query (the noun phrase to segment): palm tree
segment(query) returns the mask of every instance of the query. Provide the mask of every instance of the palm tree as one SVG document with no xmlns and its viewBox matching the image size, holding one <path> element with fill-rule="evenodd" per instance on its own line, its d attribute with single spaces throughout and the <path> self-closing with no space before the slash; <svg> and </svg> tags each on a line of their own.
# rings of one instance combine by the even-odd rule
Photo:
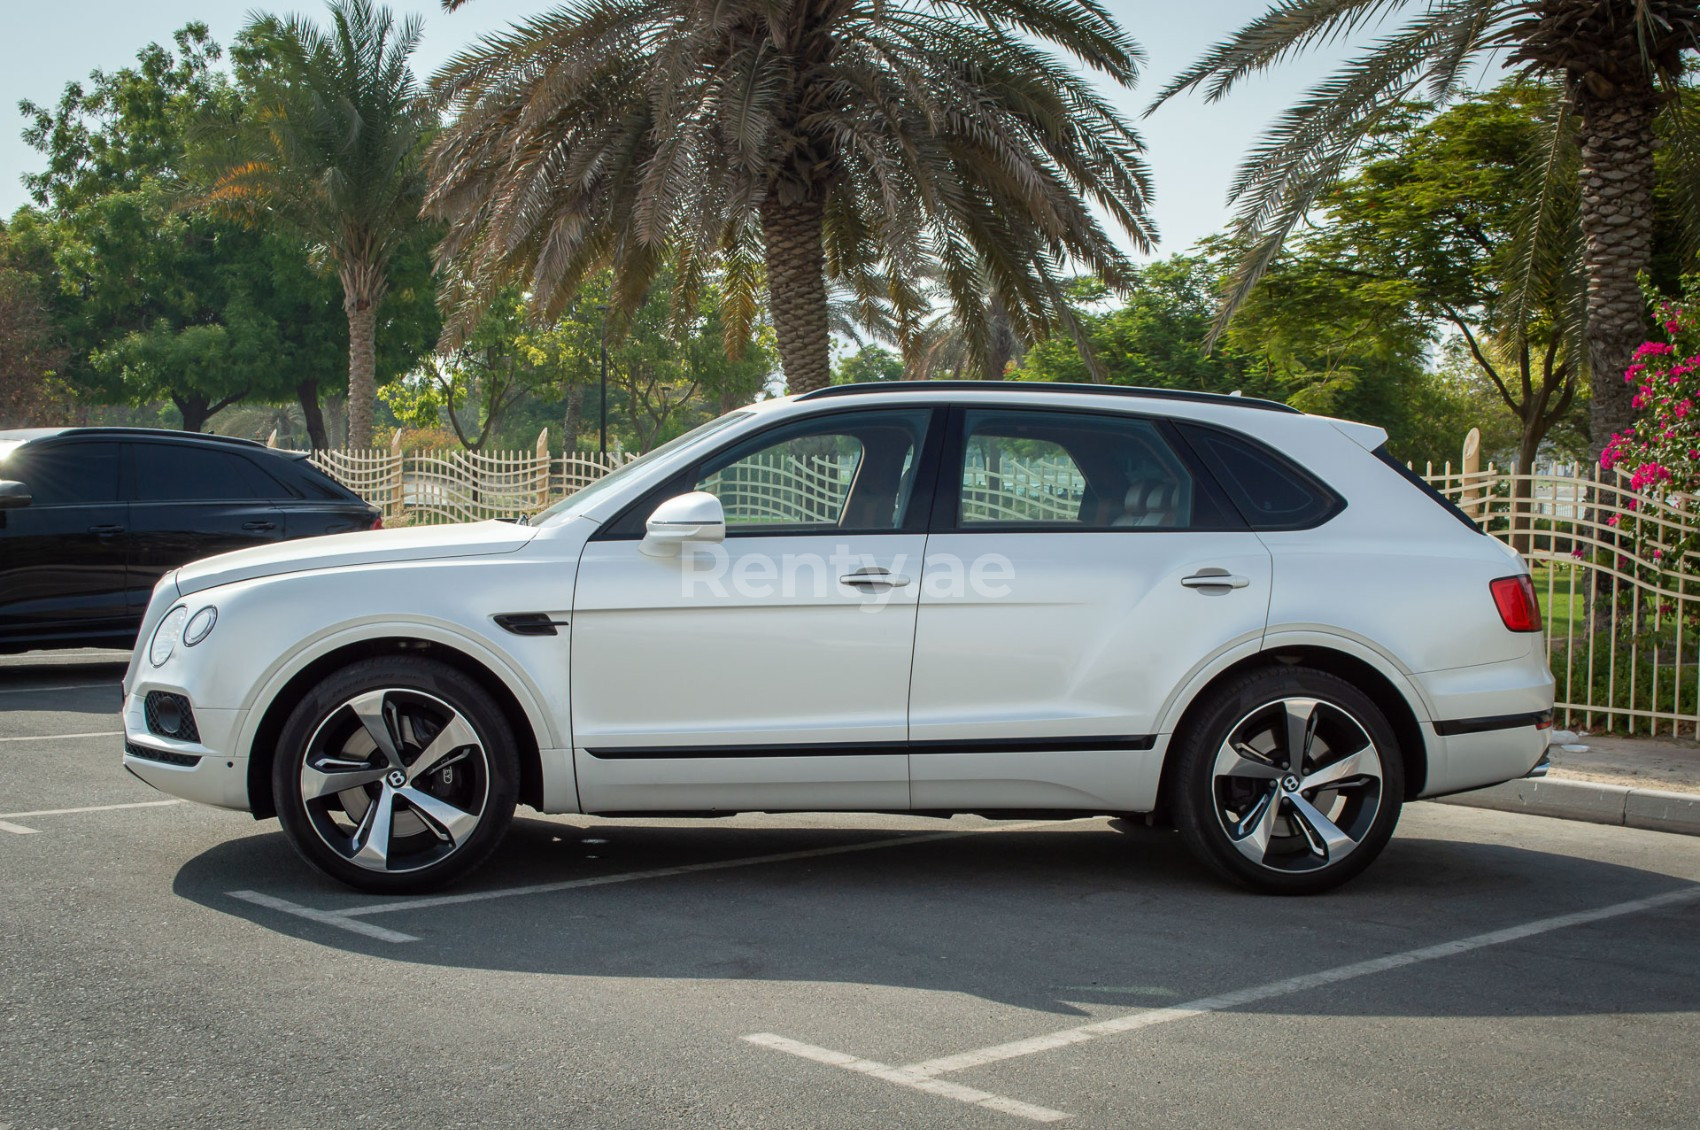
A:
<svg viewBox="0 0 1700 1130">
<path fill-rule="evenodd" d="M 480 302 L 517 277 L 543 316 L 558 309 L 590 271 L 613 267 L 617 308 L 631 312 L 668 260 L 685 284 L 718 265 L 729 341 L 742 339 L 764 283 L 785 374 L 793 392 L 823 387 L 829 380 L 829 281 L 911 318 L 920 311 L 922 269 L 933 261 L 976 349 L 989 350 L 988 300 L 1001 300 L 1020 336 L 1073 328 L 1063 282 L 1082 265 L 1114 285 L 1128 277 L 1129 263 L 1092 206 L 1143 250 L 1152 242 L 1140 140 L 1082 74 L 1044 46 L 1048 43 L 1123 87 L 1135 80 L 1139 51 L 1096 0 L 572 0 L 456 57 L 433 80 L 434 91 L 456 118 L 431 149 L 428 211 L 450 224 L 442 250 L 463 293 L 449 332 L 471 325 Z"/>
<path fill-rule="evenodd" d="M 1357 158 L 1374 129 L 1419 93 L 1441 106 L 1469 90 L 1472 69 L 1487 56 L 1502 52 L 1508 64 L 1560 85 L 1572 121 L 1560 120 L 1558 130 L 1577 130 L 1583 268 L 1587 283 L 1587 352 L 1593 391 L 1591 430 L 1594 450 L 1631 423 L 1634 414 L 1621 376 L 1646 331 L 1646 312 L 1636 277 L 1652 260 L 1654 125 L 1680 79 L 1684 52 L 1699 47 L 1700 3 L 1693 0 L 1282 0 L 1209 51 L 1161 92 L 1158 104 L 1182 91 L 1201 87 L 1211 101 L 1221 98 L 1241 81 L 1307 49 L 1335 42 L 1398 10 L 1410 13 L 1406 21 L 1337 71 L 1284 113 L 1245 162 L 1233 184 L 1230 201 L 1239 205 L 1234 228 L 1244 248 L 1223 312 L 1230 317 L 1273 260 L 1291 230 Z"/>
<path fill-rule="evenodd" d="M 300 231 L 336 265 L 349 327 L 349 445 L 357 448 L 371 446 L 375 405 L 376 329 L 378 310 L 388 290 L 391 255 L 419 227 L 424 181 L 421 158 L 430 123 L 428 109 L 408 64 L 423 27 L 415 16 L 398 23 L 388 8 L 374 8 L 369 0 L 331 0 L 329 31 L 298 18 L 259 17 L 247 31 L 263 61 L 255 72 L 257 127 L 246 159 L 233 163 L 216 179 L 209 201 L 254 219 L 269 218 Z"/>
</svg>

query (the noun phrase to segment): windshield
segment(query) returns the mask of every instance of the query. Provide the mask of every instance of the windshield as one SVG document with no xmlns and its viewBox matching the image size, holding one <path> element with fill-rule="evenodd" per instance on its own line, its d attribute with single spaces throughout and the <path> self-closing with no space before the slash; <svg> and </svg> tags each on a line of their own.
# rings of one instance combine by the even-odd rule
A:
<svg viewBox="0 0 1700 1130">
<path fill-rule="evenodd" d="M 579 509 L 606 491 L 618 486 L 623 480 L 653 462 L 710 436 L 751 415 L 748 410 L 732 412 L 702 425 L 656 448 L 561 500 L 533 517 L 530 524 L 541 526 Z"/>
</svg>

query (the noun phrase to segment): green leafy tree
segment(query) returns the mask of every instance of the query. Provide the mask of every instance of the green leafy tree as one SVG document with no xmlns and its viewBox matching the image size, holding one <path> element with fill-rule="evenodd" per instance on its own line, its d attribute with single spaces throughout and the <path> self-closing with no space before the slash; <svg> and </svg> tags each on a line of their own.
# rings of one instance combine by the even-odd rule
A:
<svg viewBox="0 0 1700 1130">
<path fill-rule="evenodd" d="M 1478 374 L 1519 425 L 1514 459 L 1527 470 L 1546 435 L 1572 412 L 1584 390 L 1583 285 L 1577 248 L 1577 200 L 1568 178 L 1558 180 L 1555 194 L 1533 201 L 1523 192 L 1551 158 L 1552 91 L 1538 85 L 1513 81 L 1430 118 L 1427 105 L 1412 105 L 1378 131 L 1360 171 L 1325 194 L 1318 224 L 1289 245 L 1308 271 L 1334 272 L 1402 312 L 1459 337 Z"/>
<path fill-rule="evenodd" d="M 414 17 L 397 23 L 390 11 L 363 0 L 331 0 L 328 31 L 300 18 L 258 17 L 246 30 L 241 66 L 243 82 L 252 92 L 247 129 L 239 135 L 240 155 L 227 164 L 206 196 L 210 203 L 257 224 L 279 224 L 298 233 L 329 257 L 341 284 L 347 325 L 349 443 L 356 448 L 371 445 L 376 397 L 380 308 L 391 288 L 393 263 L 400 250 L 419 234 L 423 180 L 419 159 L 431 122 L 409 64 L 423 25 Z"/>
<path fill-rule="evenodd" d="M 1077 279 L 1072 288 L 1073 299 L 1085 311 L 1081 316 L 1086 336 L 1108 382 L 1136 386 L 1226 392 L 1244 388 L 1248 378 L 1245 358 L 1234 348 L 1205 349 L 1215 312 L 1220 274 L 1207 256 L 1177 255 L 1139 267 L 1121 303 L 1113 305 L 1111 292 L 1095 279 Z M 1019 379 L 1074 382 L 1091 380 L 1092 374 L 1081 351 L 1072 340 L 1055 337 L 1036 344 L 1023 358 L 1015 374 Z"/>
<path fill-rule="evenodd" d="M 1096 280 L 1080 279 L 1072 286 L 1086 336 L 1110 383 L 1225 393 L 1233 392 L 1290 403 L 1305 410 L 1361 420 L 1387 428 L 1393 450 L 1403 458 L 1419 459 L 1455 446 L 1468 426 L 1462 393 L 1425 369 L 1426 351 L 1433 337 L 1429 324 L 1411 312 L 1402 294 L 1375 288 L 1318 260 L 1289 255 L 1263 281 L 1223 339 L 1207 349 L 1230 247 L 1217 243 L 1210 254 L 1179 255 L 1142 266 L 1124 301 L 1117 303 Z M 1072 341 L 1052 337 L 1034 345 L 1013 374 L 1017 379 L 1078 382 L 1089 378 L 1080 350 Z"/>
<path fill-rule="evenodd" d="M 275 363 L 280 321 L 268 308 L 270 279 L 278 266 L 278 249 L 232 223 L 185 206 L 182 184 L 191 144 L 192 124 L 203 109 L 234 98 L 227 79 L 212 68 L 222 53 L 201 24 L 190 24 L 175 34 L 175 52 L 154 43 L 138 53 L 136 67 L 92 74 L 87 85 L 72 82 L 52 110 L 26 102 L 26 139 L 45 155 L 47 168 L 24 179 L 41 211 L 22 209 L 12 220 L 12 236 L 51 281 L 47 305 L 67 350 L 64 377 L 86 395 L 141 404 L 164 399 L 178 406 L 184 428 L 201 431 L 212 414 L 243 397 L 276 398 L 290 395 L 286 373 Z M 290 250 L 305 270 L 305 248 Z"/>
<path fill-rule="evenodd" d="M 905 374 L 904 359 L 898 354 L 881 346 L 869 344 L 841 358 L 834 369 L 832 384 L 855 384 L 902 380 Z"/>
<path fill-rule="evenodd" d="M 1652 264 L 1655 203 L 1655 130 L 1661 115 L 1689 168 L 1700 168 L 1700 146 L 1688 104 L 1668 96 L 1680 83 L 1685 57 L 1700 41 L 1700 2 L 1677 0 L 1279 0 L 1264 14 L 1209 50 L 1165 89 L 1159 101 L 1194 88 L 1217 100 L 1248 78 L 1304 51 L 1352 34 L 1396 11 L 1409 14 L 1403 25 L 1382 36 L 1284 113 L 1241 168 L 1230 197 L 1239 207 L 1234 231 L 1241 249 L 1225 309 L 1230 314 L 1247 299 L 1293 229 L 1319 203 L 1328 187 L 1350 172 L 1379 128 L 1419 94 L 1444 107 L 1470 89 L 1471 68 L 1495 53 L 1526 75 L 1551 81 L 1563 94 L 1551 137 L 1546 172 L 1526 188 L 1539 203 L 1562 192 L 1577 193 L 1581 272 L 1587 284 L 1586 355 L 1592 384 L 1592 440 L 1596 450 L 1631 421 L 1632 411 L 1622 375 L 1646 330 L 1646 313 L 1636 277 Z"/>
<path fill-rule="evenodd" d="M 840 283 L 868 302 L 888 301 L 910 322 L 923 314 L 921 274 L 934 261 L 975 356 L 989 353 L 987 310 L 995 299 L 1023 339 L 1074 325 L 1063 282 L 1071 261 L 1118 285 L 1129 277 L 1130 265 L 1098 214 L 1144 249 L 1151 240 L 1139 140 L 1085 75 L 1048 49 L 1051 45 L 1117 85 L 1131 85 L 1139 56 L 1134 45 L 1095 0 L 844 0 L 840 3 L 680 0 L 574 0 L 458 55 L 432 82 L 454 119 L 432 149 L 430 211 L 450 224 L 443 249 L 463 284 L 455 326 L 470 330 L 480 305 L 518 278 L 544 315 L 558 313 L 593 272 L 614 271 L 613 307 L 631 319 L 665 268 L 685 306 L 718 260 L 728 347 L 749 336 L 764 282 L 787 383 L 796 392 L 830 382 L 828 283 Z"/>
<path fill-rule="evenodd" d="M 48 424 L 66 408 L 65 390 L 57 375 L 66 358 L 66 351 L 56 332 L 43 291 L 43 279 L 14 254 L 5 227 L 0 224 L 0 428 Z"/>
</svg>

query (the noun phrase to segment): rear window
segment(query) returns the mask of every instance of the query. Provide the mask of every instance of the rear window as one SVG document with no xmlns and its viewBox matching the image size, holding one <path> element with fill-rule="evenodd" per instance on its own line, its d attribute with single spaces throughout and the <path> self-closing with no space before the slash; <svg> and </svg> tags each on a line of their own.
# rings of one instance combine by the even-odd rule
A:
<svg viewBox="0 0 1700 1130">
<path fill-rule="evenodd" d="M 1252 529 L 1273 531 L 1304 529 L 1320 525 L 1343 509 L 1344 501 L 1313 477 L 1282 456 L 1245 436 L 1193 424 L 1178 424 L 1191 446 L 1208 467 Z"/>
<path fill-rule="evenodd" d="M 160 443 L 135 444 L 136 502 L 228 500 L 267 500 L 290 497 L 290 492 L 244 456 L 230 452 Z"/>
<path fill-rule="evenodd" d="M 304 457 L 291 459 L 288 472 L 292 477 L 292 481 L 299 491 L 310 497 L 338 501 L 361 501 L 358 495 L 342 485 Z"/>
</svg>

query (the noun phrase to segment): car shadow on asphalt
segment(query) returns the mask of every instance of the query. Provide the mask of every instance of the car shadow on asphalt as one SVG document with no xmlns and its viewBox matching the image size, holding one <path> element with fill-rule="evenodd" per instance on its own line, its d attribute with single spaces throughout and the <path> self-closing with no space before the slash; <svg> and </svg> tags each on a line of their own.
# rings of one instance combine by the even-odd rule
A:
<svg viewBox="0 0 1700 1130">
<path fill-rule="evenodd" d="M 797 826 L 718 826 L 712 821 L 567 822 L 521 819 L 495 857 L 469 881 L 444 893 L 468 895 L 795 851 L 841 850 L 800 859 L 360 915 L 360 919 L 416 938 L 399 945 L 240 901 L 231 892 L 245 889 L 331 913 L 385 903 L 308 872 L 274 829 L 221 844 L 184 864 L 173 885 L 178 896 L 269 930 L 333 949 L 444 967 L 589 977 L 841 983 L 949 992 L 1065 1016 L 1081 1016 L 1094 1006 L 1156 1007 L 1678 889 L 1679 879 L 1626 866 L 1500 843 L 1401 835 L 1371 870 L 1338 892 L 1308 898 L 1266 898 L 1223 885 L 1205 872 L 1168 829 L 1115 829 L 1099 819 L 862 850 L 843 850 L 929 829 Z M 1534 1013 L 1581 1008 L 1560 993 L 1531 993 L 1508 1004 L 1491 994 L 1417 998 L 1395 1008 L 1427 1015 Z M 1669 942 L 1673 963 L 1694 934 L 1696 902 L 1661 912 L 1683 920 L 1649 934 L 1647 916 L 1634 919 L 1643 952 Z M 1694 1008 L 1693 994 L 1656 993 L 1615 1001 L 1619 1011 Z M 1387 1010 L 1336 992 L 1328 1008 Z"/>
</svg>

